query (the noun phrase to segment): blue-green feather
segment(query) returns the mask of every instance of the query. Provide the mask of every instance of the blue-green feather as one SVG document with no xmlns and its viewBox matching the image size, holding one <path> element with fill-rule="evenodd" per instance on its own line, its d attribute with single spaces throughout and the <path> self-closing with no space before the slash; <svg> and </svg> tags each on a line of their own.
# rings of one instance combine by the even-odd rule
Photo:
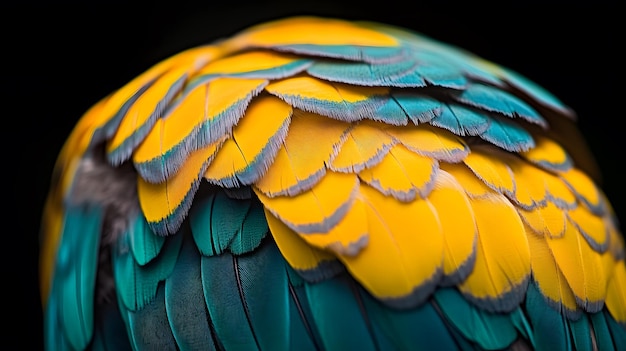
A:
<svg viewBox="0 0 626 351">
<path fill-rule="evenodd" d="M 437 290 L 434 295 L 437 304 L 449 322 L 457 328 L 467 339 L 471 340 L 479 345 L 483 348 L 492 350 L 505 348 L 512 344 L 517 338 L 517 332 L 512 320 L 508 314 L 500 314 L 492 313 L 479 309 L 467 300 L 455 288 L 443 288 Z"/>
<path fill-rule="evenodd" d="M 269 229 L 263 208 L 263 206 L 260 201 L 255 199 L 253 200 L 246 200 L 251 202 L 240 228 L 238 228 L 230 242 L 229 249 L 233 254 L 237 255 L 250 252 L 259 246 L 262 240 L 268 233 Z M 244 200 L 233 200 L 242 202 Z"/>
<path fill-rule="evenodd" d="M 130 340 L 134 350 L 176 350 L 176 342 L 173 335 L 168 321 L 165 303 L 164 283 L 160 283 L 157 288 L 153 299 L 140 309 L 133 311 L 127 310 L 121 313 L 126 313 L 127 327 Z"/>
<path fill-rule="evenodd" d="M 173 235 L 167 238 L 161 251 L 157 257 L 147 264 L 142 266 L 137 263 L 131 253 L 128 234 L 126 231 L 118 240 L 113 250 L 112 259 L 115 282 L 119 297 L 121 308 L 136 311 L 143 308 L 147 304 L 151 302 L 155 297 L 158 284 L 166 279 L 171 273 L 176 263 L 182 240 L 182 235 Z"/>
<path fill-rule="evenodd" d="M 382 64 L 370 64 L 362 62 L 330 61 L 317 61 L 306 71 L 311 75 L 325 80 L 363 86 L 406 86 L 406 84 L 400 85 L 396 84 L 397 80 L 407 74 L 417 63 L 412 60 L 408 59 Z"/>
<path fill-rule="evenodd" d="M 103 210 L 100 206 L 90 205 L 69 205 L 66 209 L 63 226 L 62 235 L 58 250 L 52 288 L 52 293 L 48 310 L 48 326 L 54 325 L 52 333 L 59 333 L 55 328 L 60 327 L 65 335 L 50 335 L 49 340 L 50 345 L 70 346 L 75 349 L 83 349 L 91 340 L 94 328 L 94 301 L 98 259 L 98 252 L 103 215 Z"/>
<path fill-rule="evenodd" d="M 429 122 L 432 125 L 446 129 L 457 135 L 464 136 L 474 136 L 483 133 L 488 129 L 492 119 L 483 113 L 459 105 L 447 104 L 442 108 L 441 113 Z"/>
<path fill-rule="evenodd" d="M 156 257 L 159 253 L 165 240 L 165 237 L 157 235 L 152 231 L 143 214 L 139 213 L 131 222 L 128 231 L 128 239 L 133 256 L 139 265 L 144 265 Z"/>
<path fill-rule="evenodd" d="M 537 288 L 533 281 L 528 286 L 525 303 L 525 310 L 529 320 L 533 328 L 533 334 L 534 348 L 537 350 L 571 350 L 573 346 L 571 340 L 568 324 L 568 319 L 566 315 L 555 310 Z"/>
<path fill-rule="evenodd" d="M 609 326 L 604 312 L 600 311 L 589 315 L 589 318 L 591 321 L 597 344 L 599 350 L 608 351 L 615 350 L 615 345 L 614 345 Z"/>
<path fill-rule="evenodd" d="M 205 305 L 204 294 L 201 277 L 201 257 L 195 244 L 190 235 L 188 227 L 184 224 L 176 235 L 183 236 L 183 241 L 177 261 L 172 273 L 165 281 L 165 305 L 170 327 L 177 344 L 179 350 L 208 350 L 216 348 L 208 322 L 209 318 L 207 309 Z"/>
<path fill-rule="evenodd" d="M 579 351 L 589 351 L 593 350 L 591 335 L 590 322 L 586 314 L 582 314 L 578 320 L 574 320 L 570 319 L 568 322 L 569 327 L 575 349 Z"/>
<path fill-rule="evenodd" d="M 414 124 L 418 125 L 419 124 L 428 122 L 440 114 L 444 107 L 443 103 L 431 97 L 421 94 L 398 91 L 394 91 L 391 95 L 394 102 L 401 107 L 402 110 Z"/>
<path fill-rule="evenodd" d="M 480 134 L 480 137 L 485 140 L 508 151 L 516 152 L 525 151 L 535 146 L 535 144 L 531 134 L 525 129 L 513 122 L 502 118 L 497 118 L 493 116 L 488 128 L 484 132 Z"/>
<path fill-rule="evenodd" d="M 407 48 L 402 46 L 382 47 L 368 46 L 346 45 L 326 45 L 304 44 L 286 45 L 274 46 L 273 48 L 277 50 L 291 52 L 308 55 L 336 58 L 373 63 L 381 63 L 399 60 L 406 55 Z"/>
<path fill-rule="evenodd" d="M 309 283 L 305 285 L 307 298 L 311 311 L 322 341 L 324 349 L 333 350 L 377 350 L 377 343 L 372 334 L 367 317 L 363 315 L 362 302 L 358 296 L 358 291 L 352 288 L 354 282 L 344 273 L 331 279 L 317 283 Z"/>
<path fill-rule="evenodd" d="M 604 313 L 606 318 L 606 319 L 616 350 L 626 350 L 626 325 L 620 324 L 611 316 L 607 309 L 600 313 Z"/>
</svg>

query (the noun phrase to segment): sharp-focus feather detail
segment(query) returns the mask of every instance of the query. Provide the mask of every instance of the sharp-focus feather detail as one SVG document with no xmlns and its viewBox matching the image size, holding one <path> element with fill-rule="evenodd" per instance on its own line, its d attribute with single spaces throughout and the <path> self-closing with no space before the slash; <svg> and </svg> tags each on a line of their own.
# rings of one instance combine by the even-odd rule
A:
<svg viewBox="0 0 626 351">
<path fill-rule="evenodd" d="M 411 201 L 417 197 L 426 198 L 432 189 L 437 172 L 439 168 L 437 161 L 429 157 L 419 155 L 409 150 L 401 145 L 396 145 L 390 149 L 386 156 L 381 161 L 381 162 L 370 168 L 365 169 L 359 172 L 359 179 L 369 185 L 375 188 L 385 195 L 391 196 L 401 201 L 407 202 Z"/>
<path fill-rule="evenodd" d="M 574 112 L 549 93 L 518 74 L 459 49 L 410 31 L 382 24 L 310 17 L 294 17 L 254 26 L 225 39 L 184 52 L 157 64 L 89 109 L 75 127 L 59 155 L 42 222 L 41 275 L 45 346 L 49 350 L 173 349 L 246 350 L 425 349 L 478 350 L 617 350 L 626 348 L 626 254 L 622 232 L 607 196 L 599 186 L 599 174 L 576 126 Z"/>
<path fill-rule="evenodd" d="M 204 176 L 209 182 L 229 188 L 252 184 L 264 175 L 285 139 L 293 110 L 290 106 L 275 97 L 263 96 L 253 101 L 247 110 L 245 116 L 234 129 L 232 133 L 232 138 L 226 140 L 205 172 Z M 261 127 L 256 123 L 257 119 L 262 119 L 266 122 Z"/>
<path fill-rule="evenodd" d="M 276 155 L 274 161 L 265 174 L 255 184 L 257 189 L 265 195 L 270 197 L 281 196 L 294 196 L 310 189 L 321 180 L 326 172 L 326 166 L 335 155 L 337 148 L 349 127 L 346 123 L 330 120 L 320 116 L 296 110 L 292 118 L 288 134 Z M 311 143 L 310 140 L 316 140 L 316 143 Z"/>
</svg>

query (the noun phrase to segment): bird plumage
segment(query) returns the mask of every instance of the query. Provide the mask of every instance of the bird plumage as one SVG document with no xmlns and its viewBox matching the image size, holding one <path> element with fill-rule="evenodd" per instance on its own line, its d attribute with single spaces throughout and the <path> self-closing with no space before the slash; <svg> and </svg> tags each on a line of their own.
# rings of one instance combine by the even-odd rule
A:
<svg viewBox="0 0 626 351">
<path fill-rule="evenodd" d="M 310 17 L 295 17 L 254 26 L 222 41 L 185 51 L 158 64 L 96 104 L 80 120 L 60 153 L 44 214 L 41 286 L 46 315 L 46 345 L 48 349 L 312 349 L 501 349 L 523 347 L 538 349 L 626 349 L 626 277 L 624 241 L 608 200 L 594 179 L 596 172 L 575 128 L 574 113 L 548 92 L 518 74 L 463 51 L 412 32 L 382 24 Z"/>
</svg>

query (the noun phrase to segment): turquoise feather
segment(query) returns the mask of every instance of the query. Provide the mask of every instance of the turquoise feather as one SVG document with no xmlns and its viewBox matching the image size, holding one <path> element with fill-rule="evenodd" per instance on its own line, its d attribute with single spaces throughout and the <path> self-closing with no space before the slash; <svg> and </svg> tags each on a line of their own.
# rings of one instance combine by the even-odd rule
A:
<svg viewBox="0 0 626 351">
<path fill-rule="evenodd" d="M 417 125 L 423 123 L 427 123 L 439 115 L 444 108 L 444 104 L 441 102 L 429 96 L 416 93 L 410 93 L 398 91 L 394 91 L 392 94 L 392 98 L 395 103 L 400 106 L 402 110 L 413 123 Z"/>
<path fill-rule="evenodd" d="M 411 86 L 404 84 L 397 85 L 398 80 L 409 73 L 417 64 L 414 60 L 401 60 L 384 64 L 372 64 L 360 62 L 324 61 L 317 61 L 311 67 L 307 69 L 307 73 L 318 78 L 330 81 L 339 82 L 363 86 Z M 418 83 L 412 87 L 424 86 Z"/>
<path fill-rule="evenodd" d="M 506 150 L 516 152 L 525 151 L 535 146 L 534 140 L 529 132 L 515 123 L 501 118 L 492 117 L 489 127 L 483 132 L 479 134 L 481 138 Z"/>
<path fill-rule="evenodd" d="M 384 63 L 399 60 L 406 55 L 406 48 L 401 46 L 391 47 L 358 46 L 352 45 L 323 45 L 301 44 L 286 45 L 274 46 L 273 48 L 277 50 L 307 55 L 335 58 L 372 63 Z"/>
<path fill-rule="evenodd" d="M 598 347 L 599 350 L 608 351 L 616 350 L 613 341 L 612 337 L 610 332 L 608 323 L 605 317 L 605 313 L 601 310 L 600 312 L 589 315 L 593 328 Z M 616 335 L 624 335 L 626 331 L 622 330 L 622 332 Z"/>
<path fill-rule="evenodd" d="M 94 302 L 97 268 L 98 252 L 103 215 L 103 210 L 100 206 L 71 205 L 67 208 L 64 220 L 62 237 L 58 253 L 53 288 L 56 303 L 48 307 L 50 313 L 49 324 L 60 324 L 63 335 L 50 335 L 49 344 L 61 345 L 61 350 L 67 346 L 76 349 L 82 349 L 86 347 L 92 338 L 94 326 Z"/>
<path fill-rule="evenodd" d="M 578 320 L 570 320 L 568 324 L 569 324 L 570 332 L 572 336 L 573 340 L 573 344 L 576 350 L 583 351 L 589 351 L 593 350 L 592 339 L 590 338 L 591 332 L 590 326 L 590 322 L 587 316 L 582 313 Z"/>
<path fill-rule="evenodd" d="M 407 310 L 392 309 L 382 304 L 360 288 L 360 293 L 363 299 L 365 308 L 376 332 L 380 340 L 384 340 L 391 346 L 383 349 L 406 350 L 452 350 L 458 348 L 453 335 L 446 325 L 445 320 L 431 303 L 424 303 L 418 308 Z"/>
<path fill-rule="evenodd" d="M 481 112 L 455 104 L 448 104 L 442 109 L 440 114 L 435 118 L 430 121 L 430 124 L 449 130 L 457 135 L 466 136 L 474 136 L 482 133 L 487 130 L 491 121 L 490 117 Z"/>
<path fill-rule="evenodd" d="M 356 285 L 346 275 L 342 274 L 332 279 L 317 283 L 305 285 L 306 295 L 325 350 L 375 350 L 379 347 L 373 336 L 367 317 L 363 315 L 362 304 Z"/>
<path fill-rule="evenodd" d="M 182 239 L 182 235 L 174 235 L 167 238 L 163 248 L 157 257 L 150 263 L 142 266 L 135 260 L 129 248 L 129 236 L 126 232 L 118 241 L 113 251 L 113 268 L 116 287 L 120 301 L 120 308 L 132 311 L 138 311 L 151 302 L 155 297 L 159 283 L 163 282 L 172 272 L 176 263 L 181 245 Z"/>
<path fill-rule="evenodd" d="M 189 350 L 208 350 L 216 346 L 208 322 L 209 318 L 204 299 L 204 293 L 201 278 L 201 256 L 191 237 L 187 226 L 183 226 L 177 235 L 184 236 L 183 241 L 177 262 L 172 273 L 165 281 L 165 306 L 170 327 L 178 348 L 182 351 Z"/>
<path fill-rule="evenodd" d="M 154 298 L 147 304 L 140 309 L 133 311 L 127 310 L 121 313 L 126 313 L 127 329 L 129 333 L 129 338 L 134 350 L 139 350 L 143 349 L 150 350 L 176 350 L 176 342 L 168 321 L 165 303 L 164 292 L 164 287 L 161 282 L 156 290 Z"/>
<path fill-rule="evenodd" d="M 567 317 L 550 306 L 544 297 L 534 283 L 529 283 L 525 302 L 526 312 L 533 327 L 533 345 L 538 351 L 545 350 L 549 351 L 566 350 L 571 350 L 573 347 L 569 330 Z"/>
<path fill-rule="evenodd" d="M 154 234 L 143 215 L 139 213 L 131 223 L 128 229 L 128 239 L 133 256 L 137 264 L 144 266 L 146 264 L 156 257 L 160 252 L 164 242 L 165 242 L 165 237 L 159 236 Z"/>
<path fill-rule="evenodd" d="M 228 350 L 243 350 L 258 349 L 279 350 L 288 349 L 290 344 L 289 321 L 289 298 L 287 286 L 287 274 L 284 268 L 285 263 L 274 245 L 267 243 L 258 248 L 255 255 L 234 256 L 228 253 L 216 256 L 202 256 L 202 280 L 207 308 L 216 332 L 223 347 Z M 273 323 L 266 322 L 270 315 Z"/>
<path fill-rule="evenodd" d="M 463 334 L 464 337 L 475 342 L 482 348 L 489 350 L 504 349 L 513 343 L 517 337 L 517 332 L 512 320 L 508 314 L 502 314 L 490 313 L 474 306 L 455 289 L 451 288 L 438 289 L 434 294 L 434 298 L 446 319 Z"/>
<path fill-rule="evenodd" d="M 263 237 L 269 232 L 262 208 L 258 200 L 244 199 L 240 200 L 228 197 L 222 190 L 217 192 L 208 194 L 197 202 L 190 212 L 190 221 L 193 237 L 202 255 L 209 256 L 218 255 L 227 250 L 236 254 L 240 254 L 251 251 L 259 245 Z"/>
<path fill-rule="evenodd" d="M 605 315 L 612 339 L 615 345 L 615 350 L 626 350 L 626 326 L 619 324 L 606 310 L 601 313 L 605 313 Z"/>
</svg>

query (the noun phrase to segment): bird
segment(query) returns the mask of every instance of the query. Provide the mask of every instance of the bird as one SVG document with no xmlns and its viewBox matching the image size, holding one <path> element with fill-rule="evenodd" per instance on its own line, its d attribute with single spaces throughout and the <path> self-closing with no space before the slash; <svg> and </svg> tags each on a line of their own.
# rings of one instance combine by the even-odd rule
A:
<svg viewBox="0 0 626 351">
<path fill-rule="evenodd" d="M 383 23 L 314 16 L 292 16 L 255 24 L 220 40 L 185 50 L 156 64 L 85 111 L 69 135 L 54 166 L 41 221 L 40 287 L 44 318 L 44 345 L 50 350 L 626 350 L 626 274 L 624 238 L 608 198 L 601 187 L 599 170 L 579 128 L 575 112 L 550 92 L 519 73 L 460 48 L 405 28 Z"/>
</svg>

